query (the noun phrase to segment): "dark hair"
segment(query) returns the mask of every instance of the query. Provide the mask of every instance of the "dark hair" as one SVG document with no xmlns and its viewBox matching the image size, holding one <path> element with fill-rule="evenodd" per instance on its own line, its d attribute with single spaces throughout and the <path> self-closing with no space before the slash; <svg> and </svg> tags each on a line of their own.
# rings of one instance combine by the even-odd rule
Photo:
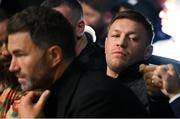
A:
<svg viewBox="0 0 180 119">
<path fill-rule="evenodd" d="M 6 20 L 4 19 L 8 19 L 8 15 L 4 9 L 0 8 L 0 22 Z"/>
<path fill-rule="evenodd" d="M 83 10 L 80 2 L 78 1 L 80 0 L 45 0 L 42 4 L 41 2 L 41 6 L 42 6 L 50 8 L 54 8 L 62 5 L 68 6 L 71 10 L 71 20 L 74 20 L 77 24 L 78 20 L 81 20 L 79 19 L 83 18 Z"/>
<path fill-rule="evenodd" d="M 146 30 L 147 31 L 148 39 L 148 43 L 151 44 L 152 44 L 154 36 L 154 30 L 153 26 L 147 17 L 146 17 L 140 13 L 136 11 L 132 10 L 125 10 L 127 11 L 123 11 L 119 12 L 117 16 L 111 21 L 110 26 L 117 20 L 120 19 L 125 19 L 123 18 L 128 19 L 129 19 L 142 24 Z"/>
<path fill-rule="evenodd" d="M 116 2 L 113 0 L 80 0 L 81 2 L 86 4 L 93 8 L 94 9 L 101 13 L 103 13 L 107 11 L 111 11 Z"/>
<path fill-rule="evenodd" d="M 29 32 L 33 42 L 36 45 L 40 48 L 44 50 L 52 46 L 53 45 L 57 45 L 61 47 L 63 52 L 64 57 L 67 58 L 71 57 L 75 55 L 74 44 L 75 46 L 74 39 L 75 38 L 74 33 L 71 25 L 69 22 L 63 15 L 56 11 L 45 7 L 30 7 L 18 13 L 9 19 L 8 28 L 8 34 L 13 34 L 19 32 Z"/>
</svg>

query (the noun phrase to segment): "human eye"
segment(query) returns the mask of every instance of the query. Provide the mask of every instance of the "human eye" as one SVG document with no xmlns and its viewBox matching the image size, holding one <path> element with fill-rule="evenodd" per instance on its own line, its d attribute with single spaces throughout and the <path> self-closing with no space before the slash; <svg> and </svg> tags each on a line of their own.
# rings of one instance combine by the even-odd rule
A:
<svg viewBox="0 0 180 119">
<path fill-rule="evenodd" d="M 111 37 L 116 38 L 120 37 L 120 34 L 116 33 L 112 33 L 111 36 Z"/>
<path fill-rule="evenodd" d="M 21 51 L 17 51 L 12 54 L 16 57 L 25 57 L 26 55 L 27 54 Z"/>
<path fill-rule="evenodd" d="M 134 41 L 138 40 L 136 38 L 130 37 L 129 38 L 130 40 Z"/>
<path fill-rule="evenodd" d="M 136 35 L 129 35 L 128 39 L 129 37 L 129 40 L 134 41 L 138 41 L 138 39 Z"/>
</svg>

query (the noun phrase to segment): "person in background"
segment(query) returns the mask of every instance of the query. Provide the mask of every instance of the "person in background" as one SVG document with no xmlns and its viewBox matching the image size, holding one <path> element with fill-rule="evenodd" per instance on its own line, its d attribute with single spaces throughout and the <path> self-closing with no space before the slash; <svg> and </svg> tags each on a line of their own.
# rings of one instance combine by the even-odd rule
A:
<svg viewBox="0 0 180 119">
<path fill-rule="evenodd" d="M 84 69 L 76 57 L 75 52 L 75 37 L 73 27 L 63 15 L 56 11 L 45 7 L 30 7 L 15 15 L 8 21 L 8 49 L 12 56 L 12 58 L 9 70 L 15 73 L 21 85 L 22 90 L 26 92 L 22 98 L 18 107 L 19 111 L 20 117 L 24 118 L 31 117 L 41 117 L 42 114 L 45 117 L 132 117 L 136 116 L 137 117 L 144 116 L 145 111 L 140 102 L 132 92 L 128 88 L 105 79 L 103 73 L 100 73 L 95 70 L 85 71 Z M 43 91 L 42 95 L 41 94 L 37 94 L 39 90 Z M 43 90 L 50 89 L 50 96 L 48 91 Z"/>
<path fill-rule="evenodd" d="M 122 11 L 126 10 L 130 10 L 128 9 L 133 10 L 134 8 L 134 6 L 127 1 L 125 0 L 117 0 L 116 4 L 115 5 L 112 9 L 112 11 L 115 17 L 116 15 L 117 14 Z"/>
<path fill-rule="evenodd" d="M 157 95 L 157 96 L 161 93 L 162 93 L 168 97 L 169 97 L 170 100 L 169 101 L 171 107 L 176 116 L 176 117 L 180 117 L 180 74 L 177 72 L 176 67 L 175 68 L 172 64 L 160 65 L 148 65 L 142 64 L 140 67 L 140 71 L 143 72 L 145 81 L 146 81 L 146 86 L 150 95 Z"/>
<path fill-rule="evenodd" d="M 11 57 L 7 48 L 7 44 L 8 40 L 7 35 L 7 28 L 8 20 L 9 18 L 7 13 L 2 9 L 0 9 L 0 118 L 17 118 L 18 116 L 16 108 L 13 108 L 14 102 L 19 99 L 20 94 L 21 96 L 20 90 L 19 83 L 18 85 L 17 79 L 13 74 L 9 72 L 8 68 L 10 64 L 11 58 Z"/>
<path fill-rule="evenodd" d="M 111 11 L 114 6 L 115 2 L 111 0 L 103 0 L 103 2 L 100 0 L 80 0 L 83 8 L 83 11 L 85 19 L 85 24 L 90 26 L 95 30 L 97 39 L 96 41 L 97 43 L 100 47 L 104 47 L 104 41 L 107 34 L 107 27 L 111 20 L 112 20 L 113 16 L 112 11 Z"/>
<path fill-rule="evenodd" d="M 179 0 L 165 0 L 164 4 L 163 4 L 164 6 L 162 10 L 159 14 L 161 21 L 162 31 L 170 35 L 171 37 L 172 38 L 167 38 L 164 40 L 163 40 L 156 42 L 153 44 L 154 48 L 153 54 L 156 55 L 169 58 L 174 59 L 178 61 L 180 61 L 180 56 L 178 52 L 180 49 L 179 50 L 180 42 L 180 37 L 178 29 L 180 25 L 179 19 L 180 20 L 179 14 L 180 8 L 180 4 Z"/>
<path fill-rule="evenodd" d="M 51 8 L 63 14 L 69 21 L 72 25 L 74 29 L 76 37 L 76 41 L 75 39 L 76 44 L 75 46 L 76 54 L 78 58 L 86 68 L 97 69 L 105 69 L 105 63 L 104 50 L 97 45 L 97 44 L 93 42 L 93 37 L 90 33 L 86 32 L 83 12 L 82 7 L 79 1 L 77 0 L 46 0 L 40 5 L 46 7 Z M 87 25 L 86 28 L 88 27 Z"/>
<path fill-rule="evenodd" d="M 145 82 L 143 79 L 143 77 L 139 71 L 139 65 L 142 63 L 148 64 L 148 58 L 151 57 L 153 48 L 152 46 L 152 42 L 154 35 L 153 28 L 151 24 L 148 19 L 138 12 L 130 10 L 126 10 L 126 11 L 119 12 L 119 15 L 115 17 L 110 25 L 108 34 L 105 43 L 105 53 L 106 57 L 107 67 L 106 73 L 110 80 L 115 80 L 119 81 L 119 84 L 122 84 L 128 87 L 133 91 L 150 114 L 150 117 L 169 117 L 173 116 L 172 109 L 171 111 L 170 107 L 165 108 L 160 106 L 154 107 L 152 109 L 152 105 L 155 103 L 150 99 L 154 98 L 147 94 L 147 92 Z M 161 104 L 163 104 L 169 106 L 168 101 L 163 98 Z M 154 109 L 158 107 L 159 110 L 160 108 L 159 112 L 155 112 Z"/>
</svg>

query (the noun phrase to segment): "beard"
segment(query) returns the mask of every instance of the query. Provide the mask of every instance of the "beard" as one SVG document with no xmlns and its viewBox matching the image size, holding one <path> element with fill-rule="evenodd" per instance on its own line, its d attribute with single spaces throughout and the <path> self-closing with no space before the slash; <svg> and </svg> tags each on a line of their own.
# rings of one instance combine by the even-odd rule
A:
<svg viewBox="0 0 180 119">
<path fill-rule="evenodd" d="M 47 89 L 52 85 L 53 81 L 53 69 L 50 67 L 49 66 L 46 58 L 44 54 L 39 61 L 39 62 L 34 68 L 33 72 L 27 77 L 26 76 L 26 74 L 21 74 L 23 78 L 24 77 L 25 77 L 27 78 L 23 80 L 25 81 L 19 81 L 21 84 L 21 88 L 23 91 L 36 90 L 38 89 L 43 90 Z"/>
</svg>

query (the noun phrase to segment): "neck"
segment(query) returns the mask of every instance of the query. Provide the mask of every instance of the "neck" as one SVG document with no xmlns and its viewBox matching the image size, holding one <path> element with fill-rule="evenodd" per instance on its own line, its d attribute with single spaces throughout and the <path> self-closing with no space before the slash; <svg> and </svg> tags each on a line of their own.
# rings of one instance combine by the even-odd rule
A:
<svg viewBox="0 0 180 119">
<path fill-rule="evenodd" d="M 88 42 L 86 37 L 84 33 L 84 35 L 82 37 L 76 40 L 76 46 L 75 47 L 76 55 L 77 57 L 86 46 Z"/>
<path fill-rule="evenodd" d="M 120 74 L 112 70 L 108 67 L 107 66 L 106 75 L 113 78 L 117 78 L 119 75 Z"/>
<path fill-rule="evenodd" d="M 71 63 L 73 60 L 73 58 L 69 58 L 71 59 L 63 60 L 57 68 L 55 72 L 54 79 L 54 81 L 58 80 L 63 74 L 68 67 Z"/>
</svg>

